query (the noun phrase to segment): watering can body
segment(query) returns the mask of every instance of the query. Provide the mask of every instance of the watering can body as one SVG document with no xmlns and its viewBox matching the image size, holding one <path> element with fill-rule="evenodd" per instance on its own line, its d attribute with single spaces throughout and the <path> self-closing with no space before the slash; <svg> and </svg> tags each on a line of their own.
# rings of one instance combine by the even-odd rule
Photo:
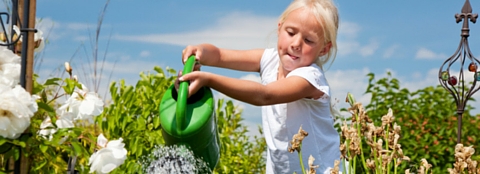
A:
<svg viewBox="0 0 480 174">
<path fill-rule="evenodd" d="M 214 107 L 215 103 L 211 89 L 207 87 L 203 87 L 195 94 L 188 98 L 188 82 L 181 82 L 178 91 L 176 90 L 174 85 L 171 85 L 163 95 L 159 110 L 162 129 L 162 134 L 166 145 L 183 144 L 189 146 L 195 155 L 205 161 L 212 170 L 216 165 L 220 156 L 220 148 L 217 129 L 216 128 L 216 120 Z M 192 71 L 195 61 L 193 56 L 186 61 L 183 73 L 186 74 Z"/>
</svg>

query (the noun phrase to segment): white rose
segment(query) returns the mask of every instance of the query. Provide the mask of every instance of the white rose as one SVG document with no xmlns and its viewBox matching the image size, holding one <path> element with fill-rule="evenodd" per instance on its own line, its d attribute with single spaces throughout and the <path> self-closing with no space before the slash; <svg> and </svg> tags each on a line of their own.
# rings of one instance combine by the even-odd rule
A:
<svg viewBox="0 0 480 174">
<path fill-rule="evenodd" d="M 46 117 L 40 126 L 40 130 L 38 132 L 39 135 L 50 140 L 53 138 L 53 134 L 59 129 L 66 128 L 74 128 L 73 117 L 71 113 L 65 112 L 61 112 L 61 114 L 57 119 L 55 123 L 57 127 L 58 128 L 55 128 L 51 121 L 50 117 Z M 61 144 L 69 137 L 64 137 L 59 143 Z"/>
<path fill-rule="evenodd" d="M 82 89 L 76 89 L 72 94 L 70 98 L 68 98 L 64 105 L 63 105 L 58 109 L 66 110 L 69 112 L 73 113 L 75 121 L 76 120 L 89 120 L 89 121 L 93 120 L 93 117 L 100 115 L 103 111 L 104 105 L 103 101 L 99 98 L 98 94 L 97 94 L 93 92 L 89 92 L 87 88 L 82 84 Z"/>
<path fill-rule="evenodd" d="M 34 113 L 30 107 L 35 108 L 37 103 L 29 103 L 29 97 L 24 96 L 24 92 L 28 94 L 23 88 L 16 88 L 13 91 L 9 86 L 1 85 L 0 83 L 0 136 L 12 139 L 18 138 L 26 129 L 30 124 L 30 119 Z M 21 101 L 26 100 L 28 101 Z M 17 97 L 20 96 L 20 98 Z"/>
<path fill-rule="evenodd" d="M 21 58 L 17 55 L 15 54 L 4 46 L 0 46 L 0 84 L 3 84 L 8 86 L 13 87 L 19 83 L 20 82 L 20 78 L 21 64 L 20 66 Z"/>
<path fill-rule="evenodd" d="M 108 173 L 110 172 L 119 166 L 124 163 L 125 159 L 126 159 L 127 151 L 124 147 L 123 139 L 121 138 L 118 140 L 108 141 L 101 133 L 97 139 L 97 143 L 101 148 L 90 157 L 89 161 L 90 169 L 90 173 L 96 172 L 99 173 Z"/>
</svg>

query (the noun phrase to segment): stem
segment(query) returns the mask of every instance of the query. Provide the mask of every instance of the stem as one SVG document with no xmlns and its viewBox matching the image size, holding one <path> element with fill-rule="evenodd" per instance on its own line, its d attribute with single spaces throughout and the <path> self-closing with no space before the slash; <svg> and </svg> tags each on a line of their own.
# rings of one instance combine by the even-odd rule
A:
<svg viewBox="0 0 480 174">
<path fill-rule="evenodd" d="M 388 150 L 389 147 L 388 146 L 389 141 L 388 143 L 389 137 L 389 126 L 387 125 L 386 131 L 386 135 L 385 139 L 386 143 L 385 146 L 385 150 Z"/>
<path fill-rule="evenodd" d="M 346 167 L 346 161 L 347 161 L 345 157 L 343 165 L 343 171 L 344 173 L 350 173 L 348 172 L 347 172 Z"/>
<path fill-rule="evenodd" d="M 395 157 L 394 162 L 394 166 L 395 164 L 394 170 L 394 174 L 397 174 L 397 160 Z"/>
<path fill-rule="evenodd" d="M 346 141 L 347 157 L 348 158 L 351 158 L 351 154 L 349 149 L 349 145 L 350 141 L 348 138 Z M 352 167 L 350 166 L 353 164 L 349 163 L 352 161 L 350 159 L 348 160 L 349 162 L 348 167 L 348 171 L 351 171 Z"/>
<path fill-rule="evenodd" d="M 359 133 L 361 133 L 360 129 L 361 125 L 361 123 L 357 123 L 356 129 L 357 127 L 357 133 L 359 137 L 360 141 L 359 145 L 362 164 L 365 170 L 368 174 L 368 170 L 364 156 L 364 152 L 362 146 L 363 143 L 362 142 L 361 134 Z M 358 114 L 355 115 L 357 121 L 359 121 Z"/>
<path fill-rule="evenodd" d="M 388 151 L 389 149 L 388 144 L 389 146 L 389 124 L 387 124 L 385 142 L 386 140 L 385 149 L 386 150 Z M 390 167 L 390 163 L 388 163 L 386 167 L 386 170 L 387 174 L 389 174 L 390 170 L 389 171 Z"/>
<path fill-rule="evenodd" d="M 379 168 L 381 168 L 381 156 L 379 157 L 380 159 L 380 163 L 376 152 L 376 149 L 374 148 L 372 148 L 372 152 L 374 156 L 375 165 L 376 165 L 375 169 L 375 173 L 379 173 Z M 374 141 L 372 142 L 377 143 L 376 136 L 373 137 Z"/>
<path fill-rule="evenodd" d="M 353 162 L 353 173 L 355 174 L 356 172 L 356 161 L 357 157 L 354 157 Z"/>
<path fill-rule="evenodd" d="M 304 168 L 303 160 L 301 152 L 302 143 L 300 141 L 300 145 L 298 150 L 298 154 L 300 161 L 299 160 L 302 171 L 303 174 L 306 174 L 306 172 Z"/>
</svg>

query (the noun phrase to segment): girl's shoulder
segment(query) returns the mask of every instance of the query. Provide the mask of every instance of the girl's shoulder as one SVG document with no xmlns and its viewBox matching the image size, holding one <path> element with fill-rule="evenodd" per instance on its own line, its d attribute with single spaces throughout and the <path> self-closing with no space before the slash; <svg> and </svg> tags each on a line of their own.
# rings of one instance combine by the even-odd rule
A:
<svg viewBox="0 0 480 174">
<path fill-rule="evenodd" d="M 319 77 L 324 76 L 324 72 L 323 71 L 318 65 L 314 64 L 313 64 L 309 66 L 300 67 L 295 69 L 288 74 L 287 77 L 294 75 L 301 76 L 310 76 Z"/>
<path fill-rule="evenodd" d="M 312 85 L 316 88 L 324 93 L 324 95 L 320 98 L 316 100 L 318 100 L 324 102 L 328 102 L 330 95 L 330 88 L 325 76 L 323 70 L 315 64 L 311 64 L 313 65 L 302 67 L 300 67 L 290 72 L 287 76 L 287 78 L 293 76 L 298 76 L 305 79 L 306 80 Z"/>
<path fill-rule="evenodd" d="M 278 61 L 279 60 L 275 58 L 278 58 L 278 52 L 276 48 L 266 48 L 263 53 L 261 60 L 262 62 L 266 63 L 274 61 Z"/>
</svg>

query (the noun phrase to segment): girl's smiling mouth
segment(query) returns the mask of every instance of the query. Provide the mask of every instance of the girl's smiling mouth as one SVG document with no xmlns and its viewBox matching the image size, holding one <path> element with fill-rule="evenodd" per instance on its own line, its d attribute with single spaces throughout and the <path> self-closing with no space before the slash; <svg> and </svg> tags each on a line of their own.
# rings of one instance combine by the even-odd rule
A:
<svg viewBox="0 0 480 174">
<path fill-rule="evenodd" d="M 299 58 L 299 57 L 291 55 L 292 54 L 287 53 L 287 54 L 291 59 L 295 60 Z"/>
</svg>

